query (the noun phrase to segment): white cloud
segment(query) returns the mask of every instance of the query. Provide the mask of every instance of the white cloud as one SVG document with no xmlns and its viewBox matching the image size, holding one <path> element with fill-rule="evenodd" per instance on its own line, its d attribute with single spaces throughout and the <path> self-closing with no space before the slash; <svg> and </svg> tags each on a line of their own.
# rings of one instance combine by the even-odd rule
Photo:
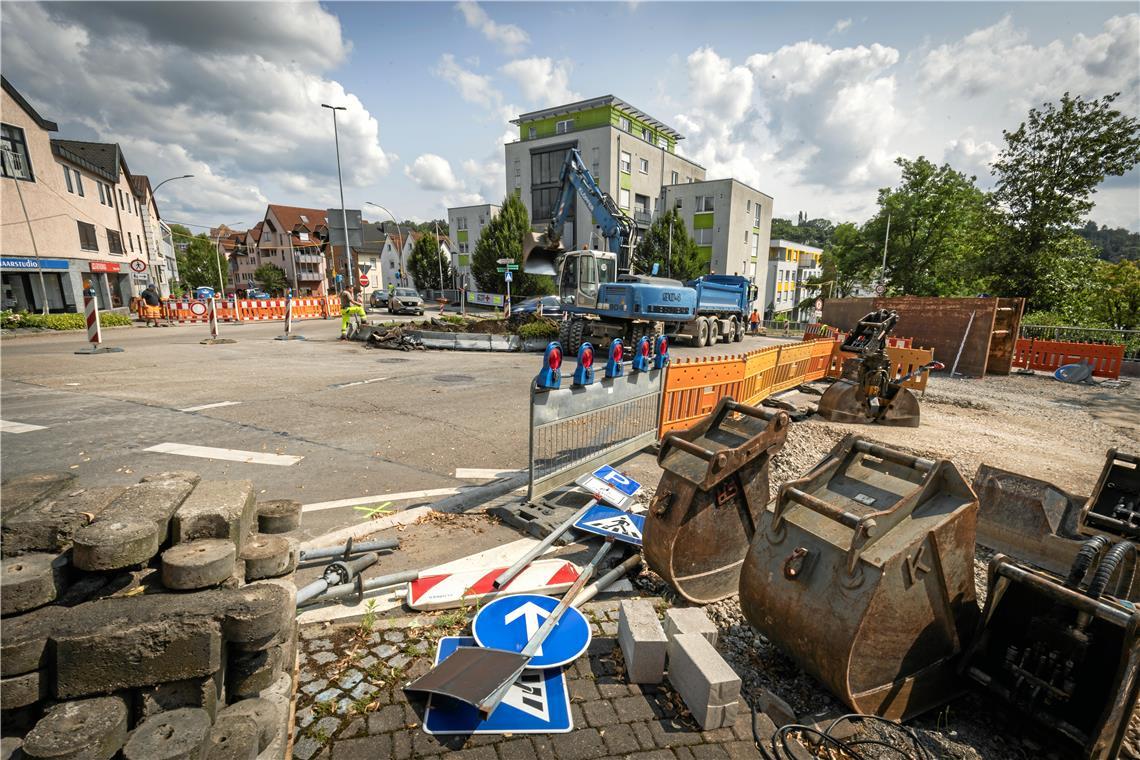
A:
<svg viewBox="0 0 1140 760">
<path fill-rule="evenodd" d="M 516 25 L 510 24 L 500 24 L 491 19 L 484 9 L 472 0 L 462 0 L 456 5 L 470 28 L 479 30 L 487 40 L 499 46 L 505 54 L 512 55 L 521 52 L 529 42 L 529 35 L 522 29 Z"/>
<path fill-rule="evenodd" d="M 460 181 L 455 177 L 449 162 L 440 156 L 428 153 L 418 156 L 411 165 L 405 167 L 405 174 L 417 184 L 421 189 L 433 191 L 454 191 L 460 187 Z"/>
<path fill-rule="evenodd" d="M 990 173 L 990 166 L 1000 150 L 993 142 L 986 140 L 976 140 L 972 130 L 949 142 L 944 153 L 944 161 L 948 163 L 955 169 L 968 175 L 976 175 L 979 185 L 988 186 L 993 183 Z"/>
<path fill-rule="evenodd" d="M 555 61 L 550 58 L 532 57 L 512 61 L 501 68 L 502 73 L 516 82 L 525 98 L 536 108 L 540 108 L 582 100 L 582 96 L 571 90 L 569 84 L 569 72 L 573 62 L 567 60 Z"/>
<path fill-rule="evenodd" d="M 831 31 L 831 34 L 838 34 L 843 32 L 850 27 L 852 23 L 852 19 L 848 18 L 837 20 Z"/>
<path fill-rule="evenodd" d="M 489 77 L 464 68 L 455 59 L 454 55 L 445 52 L 441 57 L 439 62 L 434 71 L 436 75 L 453 86 L 463 100 L 490 109 L 497 108 L 501 105 L 502 95 L 493 85 Z"/>
</svg>

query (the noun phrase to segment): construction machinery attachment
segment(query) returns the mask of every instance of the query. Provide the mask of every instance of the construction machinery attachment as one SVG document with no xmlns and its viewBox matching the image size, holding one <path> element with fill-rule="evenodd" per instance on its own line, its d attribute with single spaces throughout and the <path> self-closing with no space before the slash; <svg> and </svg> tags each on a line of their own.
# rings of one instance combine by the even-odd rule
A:
<svg viewBox="0 0 1140 760">
<path fill-rule="evenodd" d="M 1084 543 L 1066 577 L 1031 568 L 999 553 L 990 562 L 986 606 L 961 664 L 962 673 L 1040 724 L 1046 733 L 1077 745 L 1084 759 L 1107 760 L 1118 756 L 1140 688 L 1140 614 L 1133 604 L 1120 601 L 1112 593 L 1130 585 L 1136 561 L 1136 547 L 1125 541 L 1113 546 L 1101 535 Z"/>
<path fill-rule="evenodd" d="M 725 396 L 709 416 L 687 430 L 665 435 L 657 460 L 664 471 L 646 518 L 643 545 L 647 564 L 687 600 L 701 605 L 736 594 L 741 565 L 769 499 L 769 465 L 771 457 L 783 447 L 790 423 L 789 415 L 745 405 Z"/>
<path fill-rule="evenodd" d="M 841 346 L 841 351 L 858 355 L 843 362 L 841 377 L 830 386 L 820 399 L 817 412 L 823 418 L 834 422 L 860 424 L 877 423 L 885 425 L 915 427 L 919 425 L 920 412 L 917 397 L 902 385 L 916 374 L 945 367 L 939 362 L 931 362 L 896 380 L 894 367 L 885 350 L 887 337 L 898 320 L 897 312 L 881 309 L 863 317 Z"/>
<path fill-rule="evenodd" d="M 551 238 L 550 231 L 540 233 L 534 232 L 524 233 L 522 244 L 522 268 L 525 273 L 552 276 L 558 276 L 558 258 L 566 252 L 560 240 Z"/>
<path fill-rule="evenodd" d="M 1106 461 L 1092 495 L 1081 514 L 1080 531 L 1087 534 L 1100 534 L 1133 540 L 1140 539 L 1140 457 L 1109 448 L 1106 457 Z"/>
<path fill-rule="evenodd" d="M 856 712 L 905 720 L 951 699 L 961 688 L 953 667 L 977 619 L 973 569 L 977 498 L 951 462 L 920 458 L 848 435 L 804 477 L 781 485 L 774 511 L 762 511 L 758 529 L 743 565 L 739 588 L 741 609 L 751 623 Z"/>
</svg>

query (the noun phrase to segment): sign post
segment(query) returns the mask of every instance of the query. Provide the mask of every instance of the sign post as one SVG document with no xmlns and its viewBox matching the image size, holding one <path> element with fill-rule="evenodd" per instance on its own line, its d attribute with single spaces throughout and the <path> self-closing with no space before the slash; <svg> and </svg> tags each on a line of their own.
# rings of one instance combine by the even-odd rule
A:
<svg viewBox="0 0 1140 760">
<path fill-rule="evenodd" d="M 286 297 L 285 312 L 285 322 L 284 320 L 285 329 L 283 334 L 276 337 L 276 340 L 305 340 L 305 336 L 292 334 L 291 328 L 293 309 L 293 298 L 290 291 Z"/>
<path fill-rule="evenodd" d="M 124 349 L 117 347 L 106 347 L 102 346 L 101 328 L 96 296 L 94 288 L 84 290 L 84 309 L 88 341 L 90 345 L 86 348 L 73 353 L 86 355 L 104 353 L 122 352 Z"/>
</svg>

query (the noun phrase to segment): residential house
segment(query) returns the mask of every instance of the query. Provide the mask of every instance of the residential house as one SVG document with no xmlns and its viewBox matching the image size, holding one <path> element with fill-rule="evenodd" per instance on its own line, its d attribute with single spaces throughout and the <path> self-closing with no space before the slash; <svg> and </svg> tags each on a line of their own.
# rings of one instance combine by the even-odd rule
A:
<svg viewBox="0 0 1140 760">
<path fill-rule="evenodd" d="M 137 280 L 154 283 L 163 297 L 168 297 L 171 292 L 171 285 L 179 280 L 177 261 L 173 250 L 171 229 L 160 219 L 149 178 L 145 175 L 134 175 L 129 180 L 139 205 L 144 233 L 144 240 L 148 255 L 146 271 L 137 274 Z"/>
<path fill-rule="evenodd" d="M 425 234 L 417 231 L 411 231 L 405 234 L 388 233 L 382 247 L 379 261 L 381 274 L 376 287 L 382 287 L 386 290 L 396 287 L 418 287 L 408 268 L 414 246 Z M 445 257 L 449 260 L 454 260 L 451 241 L 445 236 L 439 235 L 437 239 Z"/>
<path fill-rule="evenodd" d="M 327 281 L 329 273 L 326 255 L 326 246 L 328 238 L 328 227 L 326 210 L 270 204 L 266 210 L 258 244 L 259 265 L 272 264 L 285 271 L 286 281 L 297 295 L 324 295 L 328 293 Z"/>
<path fill-rule="evenodd" d="M 471 265 L 476 247 L 485 227 L 499 212 L 502 207 L 494 204 L 483 204 L 470 206 L 448 208 L 449 237 L 454 243 L 454 250 L 452 256 L 452 268 L 458 285 L 465 283 L 467 288 L 475 288 Z"/>
<path fill-rule="evenodd" d="M 771 241 L 768 260 L 768 285 L 766 289 L 765 314 L 770 318 L 782 313 L 788 313 L 791 320 L 797 321 L 800 303 L 818 296 L 818 289 L 807 287 L 808 282 L 819 277 L 822 271 L 820 261 L 823 249 L 791 241 L 778 239 Z"/>
</svg>

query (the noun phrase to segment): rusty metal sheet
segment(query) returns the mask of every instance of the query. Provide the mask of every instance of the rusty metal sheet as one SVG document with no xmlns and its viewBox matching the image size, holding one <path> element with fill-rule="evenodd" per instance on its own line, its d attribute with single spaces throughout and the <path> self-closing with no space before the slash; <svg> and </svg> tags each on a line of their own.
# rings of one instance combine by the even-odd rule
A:
<svg viewBox="0 0 1140 760">
<path fill-rule="evenodd" d="M 972 575 L 977 501 L 968 484 L 949 461 L 922 459 L 848 435 L 804 477 L 782 485 L 774 510 L 763 512 L 740 577 L 740 606 L 749 621 L 855 711 L 903 720 L 943 703 L 961 690 L 953 666 L 978 615 Z"/>
<path fill-rule="evenodd" d="M 759 518 L 769 499 L 769 459 L 783 447 L 791 420 L 786 413 L 766 410 L 735 402 L 731 397 L 722 398 L 710 415 L 688 430 L 665 436 L 657 460 L 664 471 L 647 515 L 643 543 L 647 564 L 689 601 L 704 604 L 736 593 L 740 569 Z"/>
</svg>

